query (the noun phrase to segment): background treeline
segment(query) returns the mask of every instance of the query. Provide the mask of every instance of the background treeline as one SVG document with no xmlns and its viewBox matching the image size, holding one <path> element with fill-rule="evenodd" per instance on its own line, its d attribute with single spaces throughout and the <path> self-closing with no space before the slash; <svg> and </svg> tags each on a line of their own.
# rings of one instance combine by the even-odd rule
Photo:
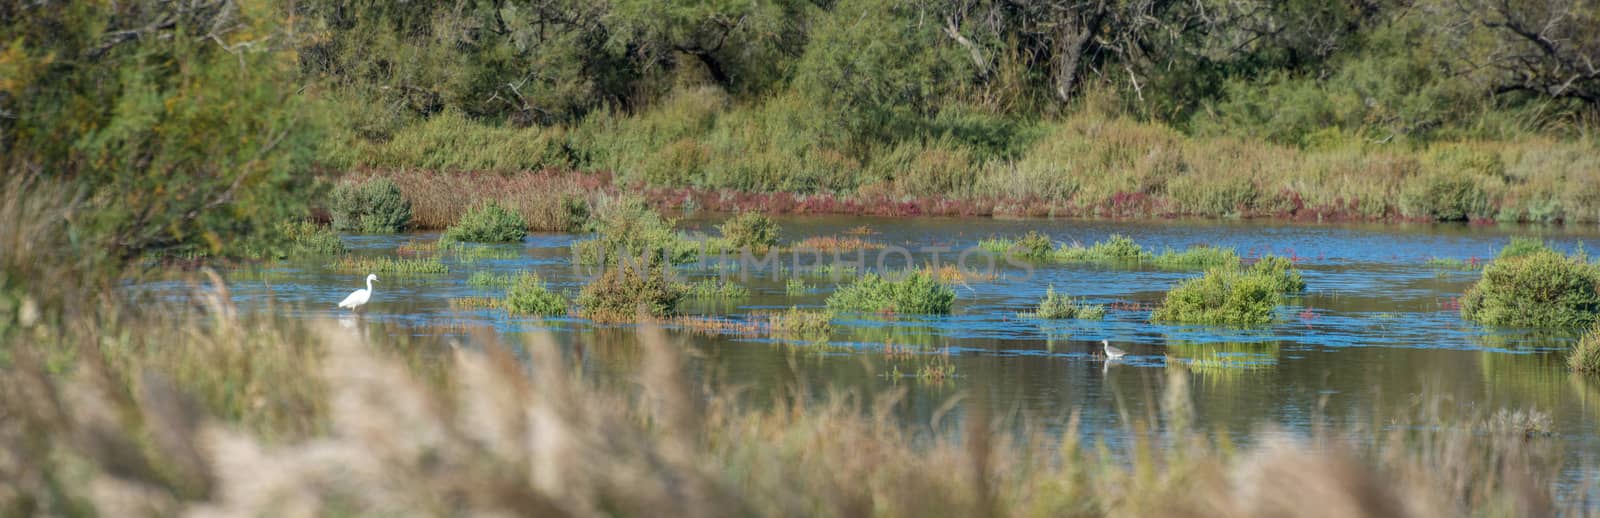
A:
<svg viewBox="0 0 1600 518">
<path fill-rule="evenodd" d="M 74 216 L 75 227 L 110 240 L 120 256 L 155 250 L 217 249 L 304 211 L 322 190 L 313 178 L 355 170 L 608 172 L 629 185 L 907 199 L 938 197 L 980 202 L 978 213 L 1077 214 L 1321 215 L 1389 218 L 1590 221 L 1600 219 L 1600 155 L 1592 131 L 1600 106 L 1600 2 L 1585 0 L 1525 2 L 1454 0 L 1301 2 L 1241 0 L 1028 2 L 965 0 L 721 1 L 472 1 L 440 2 L 201 0 L 102 3 L 86 1 L 0 2 L 0 146 L 7 171 L 69 182 L 96 208 Z"/>
</svg>

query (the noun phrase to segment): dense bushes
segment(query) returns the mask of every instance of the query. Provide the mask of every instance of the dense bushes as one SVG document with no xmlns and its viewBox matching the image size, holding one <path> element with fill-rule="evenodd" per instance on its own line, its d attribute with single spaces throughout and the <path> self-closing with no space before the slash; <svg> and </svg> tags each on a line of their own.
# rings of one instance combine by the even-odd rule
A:
<svg viewBox="0 0 1600 518">
<path fill-rule="evenodd" d="M 913 314 L 948 314 L 951 310 L 955 296 L 955 291 L 924 272 L 913 272 L 897 280 L 890 280 L 875 273 L 868 273 L 849 284 L 841 287 L 825 301 L 828 308 L 836 311 L 881 312 Z"/>
<path fill-rule="evenodd" d="M 566 314 L 567 302 L 564 296 L 549 290 L 545 283 L 537 274 L 525 272 L 519 275 L 511 282 L 502 305 L 508 312 L 515 314 L 529 314 L 543 316 L 554 316 Z"/>
<path fill-rule="evenodd" d="M 367 233 L 396 233 L 405 230 L 412 218 L 411 204 L 402 194 L 398 186 L 391 180 L 379 178 L 357 184 L 345 183 L 338 185 L 332 192 L 330 206 L 333 228 L 337 231 Z"/>
<path fill-rule="evenodd" d="M 1529 250 L 1525 248 L 1509 257 L 1499 258 L 1484 267 L 1481 279 L 1460 298 L 1460 311 L 1463 318 L 1487 325 L 1540 327 L 1568 327 L 1592 325 L 1600 315 L 1600 268 L 1579 258 L 1568 257 L 1548 249 Z"/>
<path fill-rule="evenodd" d="M 673 227 L 676 222 L 664 218 L 640 199 L 624 198 L 609 201 L 600 208 L 593 221 L 594 238 L 573 243 L 572 247 L 576 262 L 588 265 L 614 265 L 623 260 L 665 261 L 676 264 L 691 261 L 698 257 L 699 247 L 678 233 Z"/>
<path fill-rule="evenodd" d="M 526 225 L 521 216 L 492 200 L 470 210 L 456 223 L 450 226 L 444 234 L 447 239 L 462 242 L 505 242 L 520 241 L 526 234 Z"/>
<path fill-rule="evenodd" d="M 1306 284 L 1300 272 L 1288 258 L 1274 255 L 1266 255 L 1258 260 L 1249 268 L 1247 273 L 1264 277 L 1270 281 L 1275 290 L 1280 293 L 1289 294 L 1299 293 L 1305 290 Z"/>
<path fill-rule="evenodd" d="M 598 321 L 634 321 L 641 317 L 654 318 L 672 316 L 686 294 L 683 285 L 671 281 L 667 273 L 667 265 L 657 264 L 653 266 L 638 265 L 614 266 L 605 268 L 601 275 L 583 287 L 577 300 L 581 316 Z"/>
<path fill-rule="evenodd" d="M 1183 281 L 1167 293 L 1161 307 L 1152 313 L 1151 320 L 1178 323 L 1220 325 L 1257 325 L 1269 323 L 1273 320 L 1273 311 L 1282 301 L 1280 290 L 1281 281 L 1269 275 L 1242 272 L 1233 268 L 1219 268 L 1207 271 L 1204 276 Z"/>
<path fill-rule="evenodd" d="M 718 226 L 721 235 L 733 249 L 740 250 L 764 251 L 777 245 L 781 228 L 767 216 L 757 213 L 745 213 L 728 220 Z"/>
<path fill-rule="evenodd" d="M 33 175 L 78 189 L 85 202 L 72 218 L 72 240 L 82 257 L 110 256 L 116 263 L 154 252 L 209 254 L 241 253 L 239 244 L 273 239 L 279 222 L 303 219 L 316 188 L 306 172 L 323 135 L 325 106 L 303 91 L 294 52 L 281 42 L 294 39 L 277 2 L 251 0 L 200 7 L 168 2 L 99 2 L 76 0 L 43 4 L 7 2 L 0 9 L 0 175 Z"/>
</svg>

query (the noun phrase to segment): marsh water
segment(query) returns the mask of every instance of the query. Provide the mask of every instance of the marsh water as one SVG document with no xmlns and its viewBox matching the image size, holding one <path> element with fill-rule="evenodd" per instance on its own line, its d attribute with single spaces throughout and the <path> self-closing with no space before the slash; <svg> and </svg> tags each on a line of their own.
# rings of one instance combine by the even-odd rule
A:
<svg viewBox="0 0 1600 518">
<path fill-rule="evenodd" d="M 945 264 L 983 238 L 1041 231 L 1059 242 L 1093 243 L 1120 233 L 1155 251 L 1201 244 L 1233 248 L 1248 259 L 1270 253 L 1296 258 L 1309 289 L 1279 309 L 1276 324 L 1251 328 L 1151 324 L 1150 309 L 1174 283 L 1202 272 L 1086 265 L 996 265 L 997 278 L 958 282 L 954 314 L 943 316 L 840 314 L 826 343 L 784 341 L 766 337 L 675 332 L 700 380 L 742 389 L 749 401 L 764 401 L 797 389 L 812 394 L 905 392 L 897 414 L 906 425 L 926 430 L 955 421 L 976 403 L 998 413 L 1057 423 L 1076 410 L 1084 435 L 1116 447 L 1129 428 L 1128 420 L 1157 414 L 1169 362 L 1200 360 L 1191 371 L 1198 427 L 1248 442 L 1269 434 L 1306 434 L 1318 423 L 1378 430 L 1424 397 L 1439 397 L 1481 411 L 1534 408 L 1551 416 L 1551 440 L 1564 442 L 1567 484 L 1591 483 L 1600 475 L 1586 470 L 1600 464 L 1600 382 L 1569 373 L 1562 352 L 1576 336 L 1481 327 L 1460 319 L 1455 301 L 1479 275 L 1476 270 L 1431 267 L 1427 259 L 1488 260 L 1514 235 L 1538 235 L 1565 252 L 1600 241 L 1595 229 L 1436 225 L 1355 225 L 1204 221 L 1125 222 L 1090 220 L 884 219 L 851 217 L 779 217 L 785 242 L 870 227 L 869 239 L 908 250 L 917 264 L 930 262 L 936 248 Z M 577 318 L 533 319 L 451 303 L 453 298 L 502 296 L 504 287 L 474 287 L 466 281 L 475 272 L 537 271 L 556 289 L 574 295 L 591 272 L 572 265 L 569 244 L 589 236 L 536 234 L 515 245 L 484 246 L 472 253 L 443 254 L 449 274 L 381 274 L 374 299 L 356 325 L 461 340 L 491 330 L 518 344 L 526 333 L 549 331 L 594 376 L 626 382 L 641 357 L 628 326 L 598 326 Z M 233 298 L 243 310 L 286 312 L 302 318 L 347 318 L 334 304 L 358 286 L 365 274 L 335 271 L 322 261 L 246 268 L 227 273 Z M 799 273 L 788 256 L 779 257 L 783 267 L 684 267 L 686 278 L 748 274 L 749 298 L 688 303 L 684 313 L 742 320 L 761 312 L 794 306 L 819 308 L 836 285 L 829 276 Z M 1037 320 L 1017 317 L 1038 303 L 1048 287 L 1109 307 L 1104 321 Z M 407 240 L 432 241 L 434 234 L 345 237 L 353 254 L 392 257 Z M 1128 357 L 1110 363 L 1094 354 L 1102 338 L 1129 351 Z M 924 365 L 950 365 L 954 375 L 938 381 L 913 375 Z M 689 218 L 679 226 L 714 234 L 714 218 Z M 189 286 L 172 281 L 143 287 L 175 296 Z M 786 288 L 786 278 L 803 278 L 803 294 Z M 902 267 L 906 259 L 897 252 L 884 263 L 891 268 Z M 969 257 L 967 266 L 984 271 L 988 263 Z M 863 263 L 875 270 L 877 252 L 868 252 Z M 818 259 L 802 254 L 802 265 Z"/>
</svg>

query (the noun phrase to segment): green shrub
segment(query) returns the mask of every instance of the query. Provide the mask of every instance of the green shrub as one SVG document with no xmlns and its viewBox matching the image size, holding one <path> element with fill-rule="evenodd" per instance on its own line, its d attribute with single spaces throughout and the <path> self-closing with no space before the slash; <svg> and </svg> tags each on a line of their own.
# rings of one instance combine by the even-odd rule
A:
<svg viewBox="0 0 1600 518">
<path fill-rule="evenodd" d="M 1276 291 L 1287 294 L 1303 292 L 1306 288 L 1306 284 L 1300 272 L 1289 259 L 1274 255 L 1266 255 L 1259 260 L 1249 268 L 1248 273 L 1252 275 L 1259 275 L 1271 280 Z"/>
<path fill-rule="evenodd" d="M 1018 317 L 1029 318 L 1052 319 L 1071 319 L 1098 320 L 1103 318 L 1105 313 L 1104 305 L 1087 305 L 1080 300 L 1072 298 L 1064 294 L 1057 294 L 1052 285 L 1047 288 L 1046 296 L 1040 302 L 1037 310 L 1033 312 L 1020 313 Z"/>
<path fill-rule="evenodd" d="M 770 217 L 757 213 L 745 213 L 730 219 L 718 226 L 719 230 L 723 237 L 733 249 L 742 250 L 763 251 L 777 245 L 781 228 Z"/>
<path fill-rule="evenodd" d="M 1574 371 L 1593 374 L 1600 373 L 1600 326 L 1595 326 L 1585 333 L 1569 352 L 1567 360 L 1569 368 Z"/>
<path fill-rule="evenodd" d="M 1497 254 L 1496 259 L 1501 260 L 1525 256 L 1541 252 L 1554 252 L 1542 239 L 1519 236 L 1514 236 L 1506 246 Z"/>
<path fill-rule="evenodd" d="M 1204 276 L 1183 281 L 1167 293 L 1162 306 L 1152 314 L 1151 320 L 1181 323 L 1219 325 L 1258 325 L 1270 323 L 1273 319 L 1273 311 L 1281 302 L 1279 281 L 1267 275 L 1244 273 L 1230 267 L 1207 270 Z"/>
<path fill-rule="evenodd" d="M 850 284 L 842 287 L 827 299 L 826 303 L 829 308 L 836 311 L 887 312 L 910 314 L 946 314 L 951 312 L 956 291 L 924 273 L 914 272 L 897 281 L 891 281 L 875 273 L 868 273 Z"/>
<path fill-rule="evenodd" d="M 1472 177 L 1457 172 L 1441 172 L 1417 176 L 1408 181 L 1400 197 L 1400 207 L 1403 214 L 1410 217 L 1426 218 L 1438 221 L 1460 221 L 1475 217 L 1483 218 L 1491 214 L 1487 194 Z"/>
<path fill-rule="evenodd" d="M 812 287 L 799 277 L 792 277 L 787 280 L 785 284 L 785 294 L 789 296 L 798 296 L 806 294 Z"/>
<path fill-rule="evenodd" d="M 545 283 L 537 274 L 525 272 L 516 277 L 507 291 L 503 306 L 509 312 L 515 314 L 529 314 L 543 316 L 556 316 L 565 314 L 567 310 L 567 300 L 563 296 L 548 289 Z"/>
<path fill-rule="evenodd" d="M 1484 267 L 1481 279 L 1462 296 L 1460 306 L 1463 318 L 1487 325 L 1537 327 L 1570 327 L 1594 324 L 1600 311 L 1600 267 L 1548 250 L 1539 250 L 1519 256 L 1496 260 Z"/>
<path fill-rule="evenodd" d="M 379 178 L 359 184 L 344 183 L 336 187 L 331 194 L 330 209 L 333 229 L 344 232 L 355 232 L 376 234 L 402 232 L 412 219 L 412 204 L 403 196 L 400 189 L 393 181 Z"/>
<path fill-rule="evenodd" d="M 634 321 L 641 317 L 665 317 L 673 315 L 685 294 L 684 286 L 669 280 L 665 265 L 657 264 L 652 266 L 607 267 L 603 273 L 584 287 L 580 293 L 577 303 L 580 307 L 580 315 L 595 321 Z"/>
<path fill-rule="evenodd" d="M 465 242 L 512 242 L 521 240 L 526 234 L 526 225 L 521 216 L 505 207 L 498 202 L 491 200 L 468 211 L 461 219 L 446 230 L 445 237 L 452 241 Z"/>
<path fill-rule="evenodd" d="M 679 264 L 695 260 L 699 253 L 698 246 L 674 230 L 674 221 L 663 218 L 640 199 L 622 199 L 602 206 L 593 219 L 595 238 L 573 243 L 572 247 L 577 263 L 589 265 L 617 265 L 621 259 L 637 260 L 642 257 L 651 263 L 665 258 L 668 262 Z"/>
<path fill-rule="evenodd" d="M 1099 242 L 1087 248 L 1077 244 L 1064 245 L 1054 252 L 1053 257 L 1058 262 L 1113 263 L 1138 263 L 1149 258 L 1150 254 L 1130 238 L 1121 235 L 1113 234 L 1107 241 Z"/>
</svg>

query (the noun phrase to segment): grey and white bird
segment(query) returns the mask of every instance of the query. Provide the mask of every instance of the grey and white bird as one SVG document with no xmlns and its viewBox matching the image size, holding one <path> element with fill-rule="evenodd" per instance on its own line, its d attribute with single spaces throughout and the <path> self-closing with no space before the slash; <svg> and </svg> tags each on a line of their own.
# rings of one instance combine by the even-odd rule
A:
<svg viewBox="0 0 1600 518">
<path fill-rule="evenodd" d="M 1126 351 L 1124 350 L 1110 345 L 1108 340 L 1103 339 L 1102 343 L 1105 355 L 1110 359 L 1115 359 L 1120 358 L 1126 355 Z"/>
<path fill-rule="evenodd" d="M 372 282 L 379 279 L 375 274 L 369 274 L 366 279 L 366 289 L 359 289 L 354 291 L 337 305 L 341 308 L 348 308 L 355 312 L 361 306 L 365 305 L 370 299 L 373 293 Z"/>
</svg>

